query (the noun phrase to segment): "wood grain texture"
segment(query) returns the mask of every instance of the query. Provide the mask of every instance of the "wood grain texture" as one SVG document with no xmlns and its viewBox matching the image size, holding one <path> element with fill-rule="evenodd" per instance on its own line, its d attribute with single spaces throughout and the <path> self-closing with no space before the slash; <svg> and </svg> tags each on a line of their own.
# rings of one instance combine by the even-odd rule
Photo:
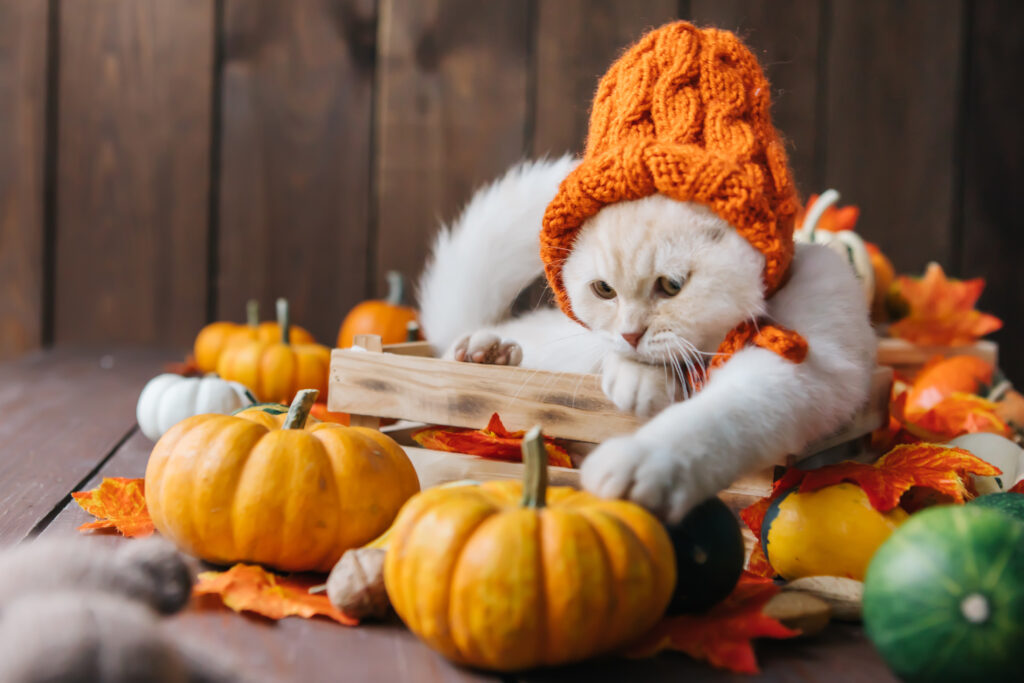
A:
<svg viewBox="0 0 1024 683">
<path fill-rule="evenodd" d="M 879 245 L 900 272 L 920 272 L 929 261 L 949 262 L 957 246 L 952 240 L 958 100 L 961 80 L 962 6 L 960 0 L 909 0 L 897 3 L 884 0 L 830 2 L 825 129 L 825 170 L 822 185 L 839 189 L 843 203 L 858 204 L 862 209 L 857 232 Z"/>
<path fill-rule="evenodd" d="M 319 341 L 334 340 L 345 312 L 366 297 L 370 197 L 371 114 L 375 56 L 376 3 L 369 0 L 300 0 L 292 3 L 273 0 L 227 0 L 225 18 L 217 292 L 217 312 L 221 318 L 237 319 L 249 298 L 257 297 L 268 312 L 279 295 L 290 298 L 294 322 L 308 328 Z"/>
<path fill-rule="evenodd" d="M 1006 327 L 993 337 L 1007 350 L 1002 359 L 1003 370 L 1013 381 L 1024 382 L 1024 355 L 1021 350 L 1024 333 L 1024 277 L 1020 265 L 1024 257 L 1024 244 L 1021 240 L 1021 217 L 1024 213 L 1024 165 L 1021 160 L 1024 156 L 1024 93 L 1020 86 L 1020 67 L 1024 62 L 1024 45 L 1020 38 L 1020 27 L 1024 25 L 1024 4 L 1009 0 L 970 3 L 972 32 L 969 42 L 970 48 L 964 150 L 964 194 L 962 224 L 962 249 L 956 269 L 963 277 L 985 276 L 988 285 L 979 303 L 981 310 L 990 311 L 1003 319 Z"/>
<path fill-rule="evenodd" d="M 881 338 L 878 343 L 877 362 L 881 365 L 893 367 L 900 371 L 910 371 L 918 369 L 934 357 L 939 356 L 947 357 L 955 355 L 968 355 L 978 357 L 994 365 L 999 365 L 999 347 L 995 342 L 988 340 L 981 340 L 971 345 L 956 347 L 919 346 L 901 339 L 889 338 Z"/>
<path fill-rule="evenodd" d="M 774 0 L 770 2 L 745 2 L 741 0 L 689 0 L 690 18 L 700 26 L 712 26 L 733 31 L 740 36 L 759 60 L 772 87 L 772 119 L 785 139 L 790 162 L 798 186 L 805 194 L 822 192 L 816 168 L 816 147 L 818 135 L 818 73 L 821 0 Z"/>
<path fill-rule="evenodd" d="M 174 356 L 154 351 L 63 351 L 39 352 L 0 367 L 0 411 L 5 416 L 0 422 L 0 542 L 20 540 L 61 503 L 84 477 L 98 465 L 135 426 L 134 412 L 139 393 L 147 380 L 159 372 L 163 359 Z"/>
<path fill-rule="evenodd" d="M 714 669 L 704 662 L 698 662 L 680 653 L 666 653 L 649 659 L 607 658 L 594 660 L 570 667 L 529 672 L 516 676 L 515 680 L 524 683 L 592 683 L 596 681 L 628 681 L 632 683 L 663 683 L 680 681 L 708 683 L 740 683 L 753 680 L 767 683 L 895 683 L 899 680 L 888 669 L 867 638 L 859 625 L 833 623 L 815 637 L 786 640 L 759 639 L 755 644 L 760 673 L 755 677 Z"/>
<path fill-rule="evenodd" d="M 640 0 L 629 2 L 618 0 L 538 0 L 536 26 L 534 79 L 535 97 L 534 132 L 532 143 L 532 156 L 550 155 L 555 156 L 568 152 L 579 153 L 583 150 L 591 104 L 599 79 L 618 56 L 648 30 L 678 18 L 678 0 Z"/>
<path fill-rule="evenodd" d="M 593 443 L 635 431 L 645 419 L 618 410 L 602 392 L 600 376 L 553 372 L 515 367 L 476 364 L 413 356 L 336 349 L 332 352 L 328 402 L 329 410 L 459 427 L 483 428 L 493 413 L 499 413 L 505 426 L 512 431 L 527 429 L 541 423 L 549 436 Z M 866 434 L 884 424 L 892 375 L 889 368 L 876 368 L 872 378 L 871 400 L 847 427 L 810 445 L 804 454 L 813 454 Z"/>
<path fill-rule="evenodd" d="M 131 342 L 187 344 L 205 319 L 207 284 L 206 250 L 209 178 L 210 119 L 214 0 L 78 0 L 61 4 L 57 193 L 55 338 L 57 342 Z"/>
<path fill-rule="evenodd" d="M 47 0 L 0 0 L 0 359 L 8 358 L 41 345 L 44 310 L 43 293 L 44 207 L 44 170 L 46 103 Z"/>
<path fill-rule="evenodd" d="M 382 0 L 378 55 L 379 85 L 377 104 L 378 144 L 376 158 L 377 195 L 376 294 L 384 293 L 383 274 L 391 268 L 413 277 L 419 273 L 440 219 L 451 220 L 477 186 L 494 178 L 527 152 L 526 127 L 530 3 L 514 0 Z"/>
</svg>

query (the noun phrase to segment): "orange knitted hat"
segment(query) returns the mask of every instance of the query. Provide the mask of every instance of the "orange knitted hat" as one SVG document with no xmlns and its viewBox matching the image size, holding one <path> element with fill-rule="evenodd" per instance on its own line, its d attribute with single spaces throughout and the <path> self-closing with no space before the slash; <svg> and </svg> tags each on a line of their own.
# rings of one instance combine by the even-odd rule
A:
<svg viewBox="0 0 1024 683">
<path fill-rule="evenodd" d="M 712 28 L 700 29 L 682 20 L 653 30 L 622 55 L 600 81 L 592 110 L 583 162 L 564 180 L 545 213 L 541 235 L 541 253 L 547 277 L 562 310 L 575 320 L 562 279 L 562 265 L 583 223 L 607 205 L 660 193 L 675 200 L 705 203 L 765 256 L 764 282 L 768 296 L 784 282 L 793 253 L 793 222 L 798 204 L 784 148 L 770 118 L 770 87 L 755 57 L 733 33 Z"/>
</svg>

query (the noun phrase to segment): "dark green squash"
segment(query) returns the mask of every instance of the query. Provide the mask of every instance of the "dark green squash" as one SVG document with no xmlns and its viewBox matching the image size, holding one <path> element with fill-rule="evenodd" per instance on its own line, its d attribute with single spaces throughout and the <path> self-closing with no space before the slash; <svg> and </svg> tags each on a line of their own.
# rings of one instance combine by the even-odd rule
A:
<svg viewBox="0 0 1024 683">
<path fill-rule="evenodd" d="M 666 527 L 673 545 L 677 569 L 677 585 L 668 609 L 669 614 L 704 611 L 728 596 L 739 580 L 744 563 L 744 543 L 737 518 L 723 502 L 715 496 L 695 508 L 678 524 Z"/>
<path fill-rule="evenodd" d="M 933 507 L 914 515 L 883 544 L 873 558 L 865 580 L 863 616 L 867 634 L 894 672 L 906 681 L 1023 681 L 1024 673 L 1024 525 L 1005 514 L 978 505 Z"/>
</svg>

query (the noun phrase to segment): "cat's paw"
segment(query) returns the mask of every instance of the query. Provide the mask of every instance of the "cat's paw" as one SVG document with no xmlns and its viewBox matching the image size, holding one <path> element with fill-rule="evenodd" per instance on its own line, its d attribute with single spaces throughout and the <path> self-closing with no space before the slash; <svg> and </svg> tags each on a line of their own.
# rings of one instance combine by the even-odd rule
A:
<svg viewBox="0 0 1024 683">
<path fill-rule="evenodd" d="M 522 361 L 522 348 L 514 341 L 502 338 L 492 332 L 482 330 L 464 336 L 457 341 L 450 352 L 450 357 L 457 361 L 484 364 L 518 366 Z"/>
<path fill-rule="evenodd" d="M 602 369 L 602 388 L 607 397 L 621 410 L 643 416 L 650 416 L 658 413 L 674 401 L 674 380 L 664 368 L 635 361 L 613 352 L 605 358 Z"/>
<path fill-rule="evenodd" d="M 664 446 L 657 445 L 633 435 L 609 439 L 587 456 L 581 465 L 581 483 L 586 490 L 602 498 L 628 500 L 640 505 L 667 523 L 672 524 L 679 522 L 700 500 L 698 492 L 692 490 L 685 466 L 677 453 Z"/>
</svg>

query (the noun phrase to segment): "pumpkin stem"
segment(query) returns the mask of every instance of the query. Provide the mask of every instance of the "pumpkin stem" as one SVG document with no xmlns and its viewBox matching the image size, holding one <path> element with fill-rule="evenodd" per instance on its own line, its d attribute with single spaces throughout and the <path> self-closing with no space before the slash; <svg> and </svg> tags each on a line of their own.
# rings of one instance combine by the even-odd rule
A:
<svg viewBox="0 0 1024 683">
<path fill-rule="evenodd" d="M 298 391 L 290 407 L 282 429 L 303 429 L 308 418 L 314 403 L 319 394 L 318 390 L 312 389 L 307 389 Z"/>
<path fill-rule="evenodd" d="M 805 216 L 801 229 L 807 233 L 809 240 L 813 242 L 813 238 L 815 234 L 819 220 L 824 214 L 827 209 L 838 202 L 840 198 L 840 193 L 833 188 L 828 189 L 819 196 Z"/>
<path fill-rule="evenodd" d="M 391 270 L 386 273 L 386 278 L 388 285 L 388 290 L 387 303 L 393 306 L 398 306 L 402 305 L 404 298 L 404 292 L 405 288 L 404 277 L 399 271 Z"/>
<path fill-rule="evenodd" d="M 546 506 L 546 492 L 548 484 L 547 468 L 548 460 L 540 425 L 535 425 L 524 437 L 522 443 L 522 451 L 524 466 L 523 496 L 521 502 L 521 507 L 542 508 Z"/>
<path fill-rule="evenodd" d="M 290 345 L 290 310 L 288 301 L 284 298 L 278 298 L 276 302 L 277 318 L 278 323 L 281 330 L 282 339 L 282 343 L 286 345 Z"/>
<path fill-rule="evenodd" d="M 254 328 L 258 326 L 259 322 L 259 301 L 256 299 L 248 299 L 246 306 L 246 313 L 247 325 Z"/>
<path fill-rule="evenodd" d="M 406 338 L 406 342 L 415 342 L 419 340 L 420 334 L 420 327 L 417 321 L 410 321 L 407 323 Z"/>
</svg>

